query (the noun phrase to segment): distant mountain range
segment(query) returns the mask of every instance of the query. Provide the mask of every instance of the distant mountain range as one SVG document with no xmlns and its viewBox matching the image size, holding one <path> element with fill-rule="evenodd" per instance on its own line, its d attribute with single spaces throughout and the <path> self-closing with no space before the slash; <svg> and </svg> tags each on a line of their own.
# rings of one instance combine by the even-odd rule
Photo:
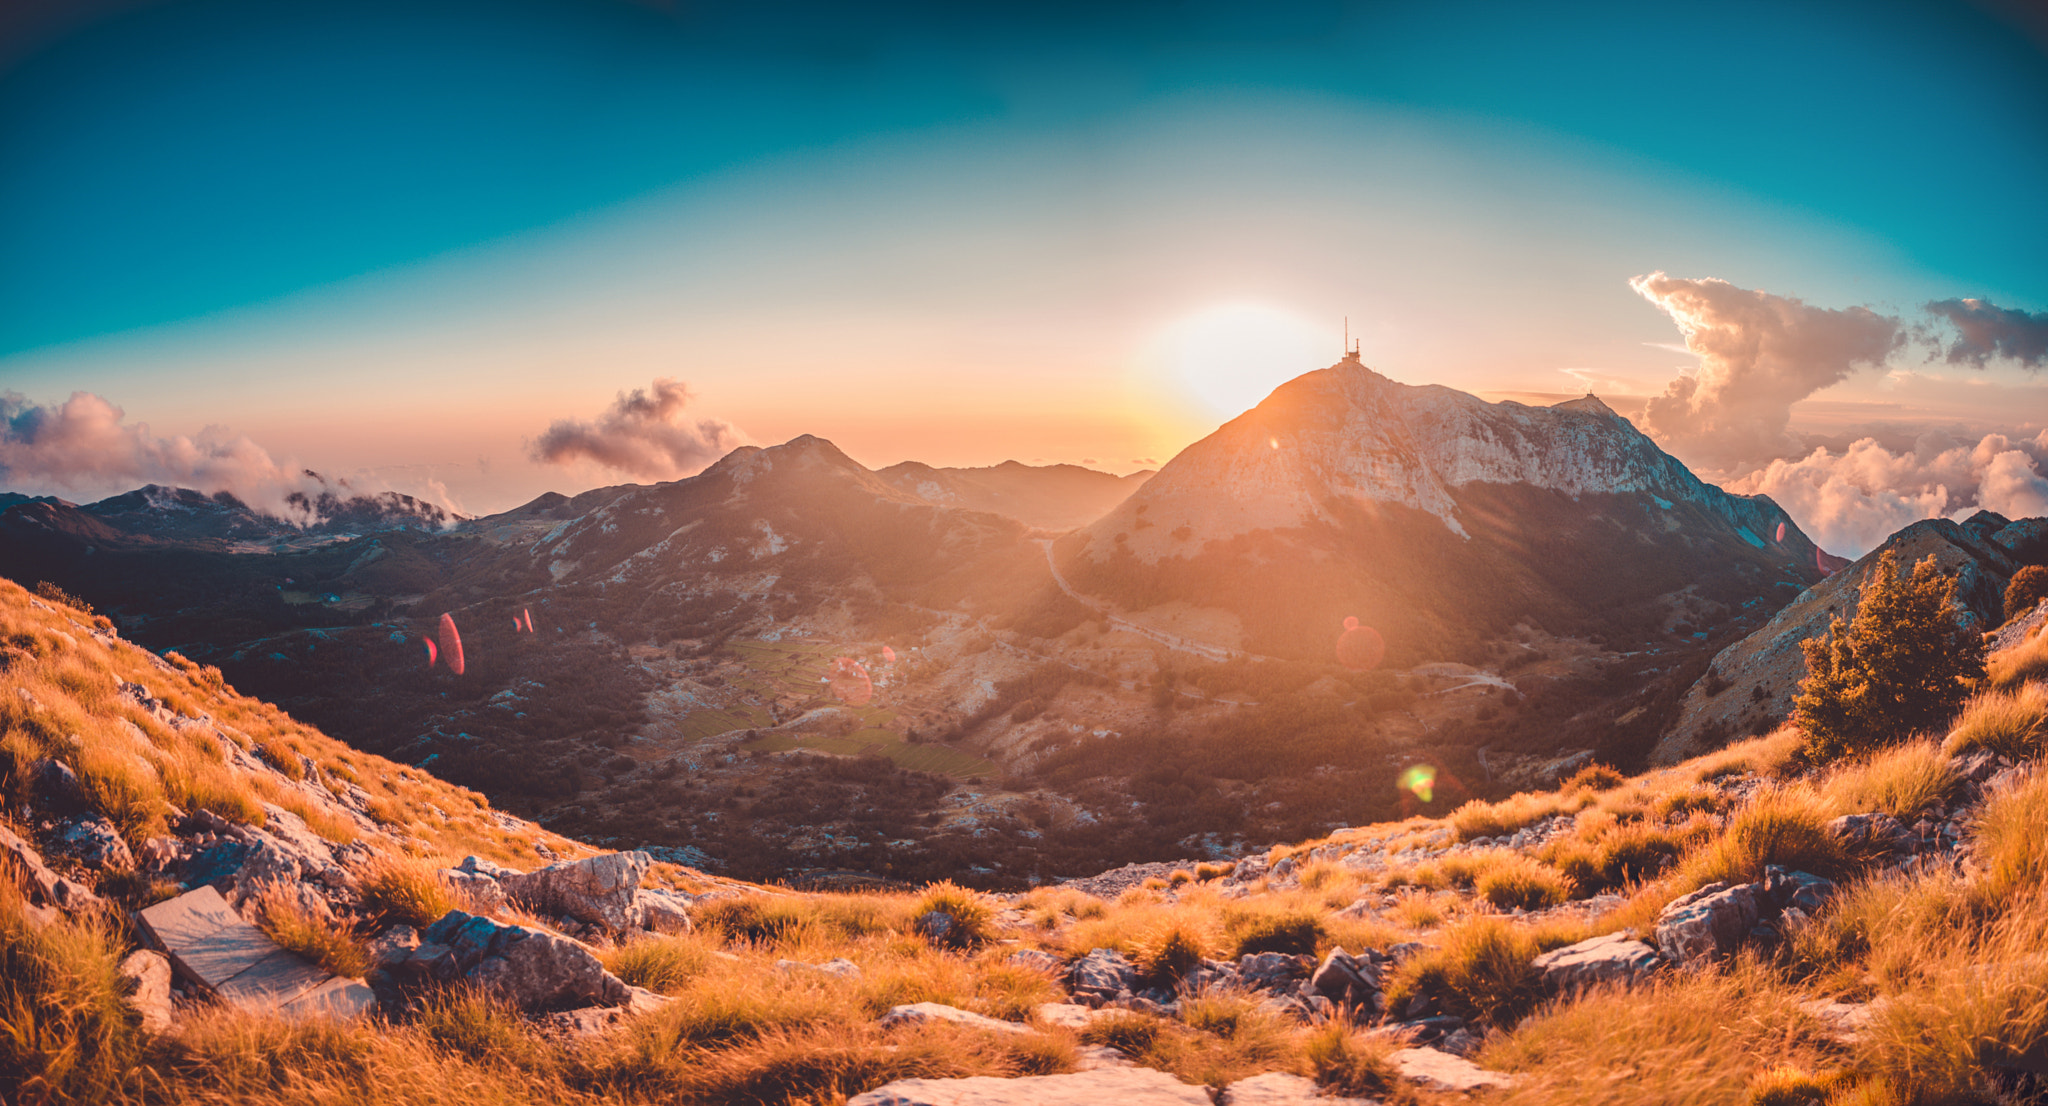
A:
<svg viewBox="0 0 2048 1106">
<path fill-rule="evenodd" d="M 1759 724 L 1785 693 L 1783 666 L 1755 669 L 1767 692 L 1731 717 L 1709 683 L 1750 679 L 1730 648 L 1825 595 L 1839 608 L 1851 584 L 1774 502 L 1708 486 L 1593 396 L 1548 407 L 1486 402 L 1446 388 L 1403 386 L 1351 360 L 1294 380 L 1152 473 L 1120 477 L 1068 466 L 946 469 L 909 462 L 874 471 L 815 436 L 734 452 L 687 480 L 547 495 L 500 514 L 463 520 L 401 496 L 309 499 L 298 522 L 269 518 L 230 498 L 155 486 L 85 506 L 16 496 L 0 513 L 0 576 L 57 583 L 115 618 L 132 639 L 221 667 L 228 679 L 371 751 L 426 767 L 554 828 L 619 843 L 700 849 L 738 874 L 767 878 L 823 868 L 924 876 L 956 871 L 970 855 L 990 873 L 1082 871 L 1125 860 L 1181 856 L 1398 814 L 1397 772 L 1419 759 L 1439 767 L 1438 804 L 1539 778 L 1567 756 L 1636 764 L 1674 733 L 1692 749 Z M 1369 672 L 1347 667 L 1335 649 L 1348 617 L 1380 632 L 1385 660 Z M 428 666 L 423 644 L 445 611 L 463 628 L 467 671 Z M 882 813 L 836 801 L 850 774 L 924 805 Z M 2030 551 L 1974 555 L 1990 595 Z M 1999 543 L 1974 520 L 1959 530 L 1980 553 Z"/>
</svg>

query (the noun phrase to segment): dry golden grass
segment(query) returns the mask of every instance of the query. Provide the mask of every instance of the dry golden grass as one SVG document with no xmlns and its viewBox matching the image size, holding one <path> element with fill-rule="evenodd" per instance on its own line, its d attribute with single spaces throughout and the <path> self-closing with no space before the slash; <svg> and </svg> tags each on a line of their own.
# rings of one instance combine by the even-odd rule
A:
<svg viewBox="0 0 2048 1106">
<path fill-rule="evenodd" d="M 452 910 L 468 909 L 473 905 L 458 895 L 437 873 L 437 865 L 413 857 L 385 856 L 376 859 L 357 873 L 361 888 L 364 912 L 374 925 L 381 927 L 400 924 L 421 928 L 429 926 Z"/>
<path fill-rule="evenodd" d="M 2026 683 L 2011 691 L 1990 690 L 1979 693 L 1966 702 L 1941 750 L 1951 756 L 1983 750 L 2014 759 L 2037 758 L 2048 749 L 2048 684 Z"/>
<path fill-rule="evenodd" d="M 2048 775 L 2035 766 L 2019 778 L 1986 797 L 1975 819 L 1978 861 L 1985 869 L 1980 881 L 1986 896 L 1994 899 L 2033 892 L 2048 883 L 2048 812 Z"/>
<path fill-rule="evenodd" d="M 1543 952 L 1572 943 L 1589 935 L 1584 924 L 1573 922 L 1551 922 L 1538 925 L 1517 924 L 1496 916 L 1477 916 L 1445 929 L 1437 946 L 1402 963 L 1393 971 L 1385 990 L 1389 1009 L 1401 1010 L 1417 994 L 1437 995 L 1449 1003 L 1452 1013 L 1480 1019 L 1492 1025 L 1510 1025 L 1533 1009 L 1543 999 L 1543 990 L 1532 960 Z"/>
<path fill-rule="evenodd" d="M 369 969 L 368 950 L 350 927 L 329 916 L 322 916 L 308 910 L 293 888 L 272 883 L 264 888 L 255 897 L 255 914 L 259 925 L 279 946 L 299 954 L 337 975 L 360 979 Z"/>
<path fill-rule="evenodd" d="M 1387 1106 L 1410 1106 L 1418 1100 L 1411 1084 L 1400 1078 L 1388 1057 L 1394 1047 L 1383 1038 L 1356 1034 L 1340 1022 L 1331 1022 L 1309 1034 L 1303 1046 L 1303 1056 L 1315 1081 L 1328 1094 L 1341 1097 L 1377 1099 Z"/>
<path fill-rule="evenodd" d="M 1558 905 L 1571 898 L 1572 881 L 1549 865 L 1517 855 L 1513 859 L 1497 862 L 1478 875 L 1473 885 L 1479 896 L 1496 907 L 1505 910 L 1536 910 Z"/>
<path fill-rule="evenodd" d="M 1821 785 L 1822 797 L 1838 815 L 1880 811 L 1910 823 L 1923 811 L 1953 798 L 1961 782 L 1949 764 L 1948 754 L 1931 739 L 1919 739 L 1883 749 L 1864 758 L 1834 767 Z"/>
<path fill-rule="evenodd" d="M 1485 1047 L 1476 1059 L 1484 1067 L 1517 1073 L 1516 1087 L 1489 1101 L 1518 1104 L 1584 1103 L 1590 1106 L 1657 1103 L 1748 1104 L 1752 1082 L 1761 1072 L 1788 1063 L 1812 1069 L 1823 1066 L 1828 1046 L 1818 1035 L 1818 1026 L 1795 1009 L 1801 996 L 1753 958 L 1693 973 L 1669 973 L 1637 989 L 1596 989 L 1564 1001 L 1536 1014 Z"/>
<path fill-rule="evenodd" d="M 2012 690 L 2029 681 L 2048 679 L 2048 633 L 2037 632 L 2023 641 L 1989 656 L 1986 660 L 1986 685 L 1994 690 Z"/>
<path fill-rule="evenodd" d="M 1590 803 L 1593 798 L 1588 790 L 1577 790 L 1570 792 L 1523 792 L 1498 802 L 1469 801 L 1448 816 L 1459 841 L 1469 841 L 1476 838 L 1505 836 L 1560 813 L 1574 813 Z"/>
</svg>

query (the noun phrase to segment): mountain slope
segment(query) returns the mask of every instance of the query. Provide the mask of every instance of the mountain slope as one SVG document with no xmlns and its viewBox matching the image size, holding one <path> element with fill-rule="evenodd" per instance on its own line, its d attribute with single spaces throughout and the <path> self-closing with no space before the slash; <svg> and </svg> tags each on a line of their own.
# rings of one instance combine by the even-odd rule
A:
<svg viewBox="0 0 2048 1106">
<path fill-rule="evenodd" d="M 1028 466 L 1012 460 L 995 466 L 979 468 L 937 468 L 917 462 L 905 462 L 877 471 L 878 477 L 931 503 L 988 512 L 1013 518 L 1035 528 L 1065 531 L 1099 519 L 1154 475 L 1150 469 L 1121 477 L 1074 465 Z"/>
<path fill-rule="evenodd" d="M 1711 749 L 1733 737 L 1768 731 L 1791 714 L 1792 700 L 1806 671 L 1801 642 L 1827 634 L 1832 619 L 1853 619 L 1863 585 L 1884 551 L 1895 552 L 1902 572 L 1931 555 L 1944 573 L 1959 577 L 1960 619 L 1972 629 L 1990 630 L 2002 620 L 2003 593 L 2013 574 L 2026 564 L 2048 563 L 2048 518 L 2013 520 L 1982 510 L 1961 524 L 1945 519 L 1927 519 L 1903 528 L 1861 559 L 1801 594 L 1759 629 L 1717 653 L 1707 674 L 1687 691 L 1676 718 L 1651 755 L 1655 763 L 1668 764 Z"/>
<path fill-rule="evenodd" d="M 1174 603 L 1225 610 L 1242 628 L 1241 639 L 1221 643 L 1288 658 L 1322 655 L 1350 615 L 1381 630 L 1391 664 L 1485 657 L 1485 644 L 1521 624 L 1621 643 L 1651 642 L 1686 608 L 1689 623 L 1767 613 L 1822 576 L 1830 562 L 1768 498 L 1733 496 L 1704 483 L 1593 396 L 1547 408 L 1487 402 L 1447 388 L 1402 386 L 1351 360 L 1283 384 L 1266 401 L 1178 455 L 1128 501 L 1059 545 L 1062 567 L 1079 588 L 1134 611 Z"/>
</svg>

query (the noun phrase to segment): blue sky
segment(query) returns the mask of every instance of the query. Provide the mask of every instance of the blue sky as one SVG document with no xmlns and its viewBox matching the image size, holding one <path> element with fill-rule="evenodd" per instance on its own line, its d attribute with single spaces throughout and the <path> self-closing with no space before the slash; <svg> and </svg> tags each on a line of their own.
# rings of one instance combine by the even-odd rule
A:
<svg viewBox="0 0 2048 1106">
<path fill-rule="evenodd" d="M 592 417 L 618 392 L 666 375 L 689 381 L 698 409 L 764 441 L 819 431 L 871 463 L 1089 459 L 1120 470 L 1163 458 L 1221 417 L 1173 381 L 1172 334 L 1247 304 L 1335 334 L 1345 314 L 1391 376 L 1496 393 L 1654 390 L 1685 364 L 1671 320 L 1629 290 L 1628 279 L 1653 270 L 1905 315 L 1927 300 L 1971 296 L 2030 311 L 2048 310 L 2048 70 L 2042 21 L 2018 7 L 1903 2 L 1756 4 L 1295 3 L 638 5 L 612 2 L 124 2 L 23 21 L 0 82 L 0 386 L 46 404 L 86 389 L 172 435 L 215 424 L 328 469 L 435 468 L 483 505 L 607 476 L 534 465 L 524 446 L 554 418 Z M 2003 411 L 2015 430 L 2045 421 L 2034 373 L 1994 368 L 1969 380 L 2017 390 L 1976 408 L 1938 400 L 1953 378 L 1848 382 L 1806 406 L 1939 421 L 1982 431 Z M 1274 374 L 1325 365 L 1304 352 Z"/>
</svg>

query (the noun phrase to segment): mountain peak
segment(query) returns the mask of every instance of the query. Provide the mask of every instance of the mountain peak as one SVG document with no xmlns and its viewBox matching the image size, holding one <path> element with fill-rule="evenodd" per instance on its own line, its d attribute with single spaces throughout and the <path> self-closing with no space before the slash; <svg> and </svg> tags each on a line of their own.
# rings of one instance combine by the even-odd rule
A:
<svg viewBox="0 0 2048 1106">
<path fill-rule="evenodd" d="M 1581 412 L 1615 418 L 1622 417 L 1590 391 L 1583 397 L 1550 405 L 1552 410 Z"/>
</svg>

